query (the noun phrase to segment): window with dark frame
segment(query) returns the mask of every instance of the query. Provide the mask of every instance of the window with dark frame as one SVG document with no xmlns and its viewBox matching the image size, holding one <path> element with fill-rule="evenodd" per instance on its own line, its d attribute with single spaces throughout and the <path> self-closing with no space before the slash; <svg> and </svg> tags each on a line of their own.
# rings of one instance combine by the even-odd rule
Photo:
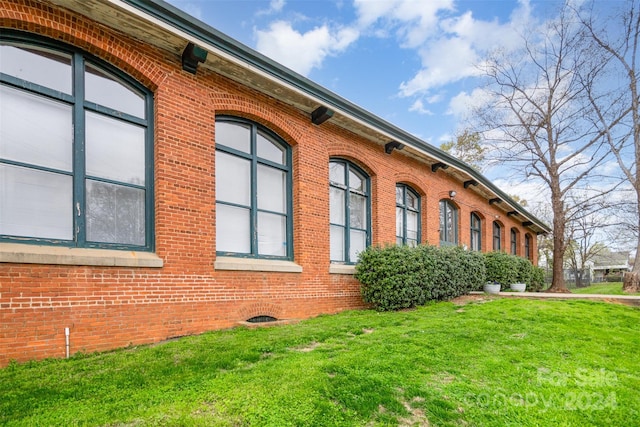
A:
<svg viewBox="0 0 640 427">
<path fill-rule="evenodd" d="M 495 221 L 493 223 L 493 250 L 496 251 L 500 251 L 501 249 L 501 227 L 499 223 Z"/>
<path fill-rule="evenodd" d="M 153 201 L 152 94 L 140 84 L 105 62 L 76 49 L 30 35 L 8 32 L 0 43 L 0 212 L 0 240 L 65 246 L 144 250 L 153 250 Z"/>
<path fill-rule="evenodd" d="M 440 200 L 440 246 L 454 245 L 458 245 L 458 210 L 449 200 Z"/>
<path fill-rule="evenodd" d="M 481 251 L 482 240 L 481 225 L 481 220 L 479 216 L 475 213 L 471 213 L 470 222 L 470 238 L 471 250 L 476 251 Z"/>
<path fill-rule="evenodd" d="M 398 184 L 396 187 L 396 243 L 399 245 L 405 245 L 415 247 L 420 243 L 420 233 L 421 223 L 420 225 L 421 200 L 417 192 L 405 184 Z"/>
<path fill-rule="evenodd" d="M 525 233 L 525 257 L 530 260 L 531 260 L 531 235 L 527 233 L 526 235 Z"/>
<path fill-rule="evenodd" d="M 369 177 L 357 166 L 347 161 L 340 159 L 332 159 L 329 164 L 330 184 L 330 261 L 336 263 L 353 264 L 357 262 L 358 254 L 369 246 L 371 241 L 369 183 Z"/>
<path fill-rule="evenodd" d="M 517 233 L 516 229 L 512 228 L 510 232 L 511 254 L 516 255 L 517 255 Z"/>
<path fill-rule="evenodd" d="M 291 152 L 289 146 L 279 137 L 264 127 L 253 122 L 235 117 L 219 116 L 216 120 L 215 138 L 216 142 L 216 252 L 220 255 L 269 258 L 292 259 Z"/>
</svg>

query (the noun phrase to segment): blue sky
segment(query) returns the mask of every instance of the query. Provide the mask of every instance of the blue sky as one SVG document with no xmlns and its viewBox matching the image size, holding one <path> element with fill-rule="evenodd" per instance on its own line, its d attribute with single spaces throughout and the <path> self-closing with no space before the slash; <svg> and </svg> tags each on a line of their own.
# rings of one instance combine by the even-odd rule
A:
<svg viewBox="0 0 640 427">
<path fill-rule="evenodd" d="M 527 22 L 544 16 L 554 9 L 554 1 L 470 0 L 465 1 L 443 0 L 171 0 L 170 3 L 237 40 L 277 61 L 375 114 L 436 146 L 452 138 L 480 82 L 474 64 L 490 50 L 511 44 L 519 38 L 516 34 Z"/>
</svg>

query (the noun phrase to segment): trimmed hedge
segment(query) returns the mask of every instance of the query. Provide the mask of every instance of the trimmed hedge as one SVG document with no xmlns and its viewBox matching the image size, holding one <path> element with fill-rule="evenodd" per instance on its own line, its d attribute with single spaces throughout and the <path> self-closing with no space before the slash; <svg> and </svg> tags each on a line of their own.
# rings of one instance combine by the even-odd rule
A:
<svg viewBox="0 0 640 427">
<path fill-rule="evenodd" d="M 544 270 L 535 266 L 527 259 L 514 255 L 501 252 L 490 252 L 484 254 L 486 269 L 487 281 L 500 283 L 503 290 L 512 283 L 527 283 L 527 291 L 532 292 L 537 292 L 543 289 L 544 285 Z"/>
<path fill-rule="evenodd" d="M 526 283 L 528 291 L 540 291 L 544 285 L 544 271 L 540 268 L 533 266 L 529 260 L 502 252 L 481 253 L 468 251 L 456 246 L 442 247 L 423 245 L 414 248 L 394 245 L 383 247 L 372 246 L 360 253 L 355 275 L 361 284 L 361 291 L 364 301 L 373 305 L 377 310 L 384 311 L 415 307 L 432 300 L 446 300 L 468 293 L 472 290 L 480 290 L 487 281 L 498 282 L 505 287 L 513 283 Z"/>
<path fill-rule="evenodd" d="M 361 290 L 364 301 L 371 304 L 379 311 L 395 310 L 423 305 L 426 301 L 450 299 L 468 292 L 481 286 L 486 281 L 484 259 L 480 253 L 466 251 L 459 247 L 439 247 L 422 245 L 414 248 L 404 246 L 370 247 L 360 253 L 355 276 L 361 282 Z"/>
</svg>

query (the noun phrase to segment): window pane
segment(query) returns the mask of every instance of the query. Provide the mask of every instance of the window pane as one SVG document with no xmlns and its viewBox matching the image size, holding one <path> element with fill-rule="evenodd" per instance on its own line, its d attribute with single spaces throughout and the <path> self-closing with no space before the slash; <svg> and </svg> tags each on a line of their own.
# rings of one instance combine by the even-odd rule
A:
<svg viewBox="0 0 640 427">
<path fill-rule="evenodd" d="M 41 97 L 0 85 L 0 157 L 6 159 L 67 171 L 71 171 L 73 139 L 72 130 L 72 111 L 70 106 Z"/>
<path fill-rule="evenodd" d="M 72 94 L 72 76 L 71 59 L 70 55 L 61 54 L 39 49 L 2 45 L 0 48 L 0 72 L 46 87 L 68 94 Z"/>
<path fill-rule="evenodd" d="M 332 225 L 330 228 L 330 261 L 345 261 L 345 252 L 344 247 L 345 243 L 344 228 L 342 227 Z"/>
<path fill-rule="evenodd" d="M 287 241 L 286 236 L 286 216 L 271 214 L 260 212 L 257 219 L 258 237 L 258 253 L 261 255 L 286 256 Z"/>
<path fill-rule="evenodd" d="M 364 192 L 366 191 L 366 187 L 364 178 L 352 171 L 349 171 L 349 185 L 350 189 L 351 189 L 359 191 Z"/>
<path fill-rule="evenodd" d="M 281 164 L 285 164 L 285 152 L 279 145 L 272 141 L 269 137 L 258 132 L 257 137 L 257 153 L 258 157 L 275 162 Z"/>
<path fill-rule="evenodd" d="M 72 178 L 68 176 L 7 165 L 0 165 L 0 234 L 18 236 L 69 240 L 73 240 L 72 185 Z"/>
<path fill-rule="evenodd" d="M 350 210 L 350 226 L 355 228 L 366 229 L 367 225 L 366 197 L 355 194 L 350 194 L 349 206 Z"/>
<path fill-rule="evenodd" d="M 446 241 L 451 243 L 455 242 L 455 212 L 448 204 L 445 210 L 446 216 L 445 220 L 446 226 Z"/>
<path fill-rule="evenodd" d="M 251 253 L 250 234 L 250 218 L 248 209 L 234 207 L 218 203 L 216 206 L 216 252 Z"/>
<path fill-rule="evenodd" d="M 396 237 L 396 244 L 399 245 L 403 245 L 403 239 L 400 237 Z"/>
<path fill-rule="evenodd" d="M 330 162 L 329 166 L 330 170 L 330 182 L 345 185 L 345 175 L 344 164 L 335 162 Z"/>
<path fill-rule="evenodd" d="M 282 213 L 286 213 L 287 198 L 286 195 L 286 172 L 263 165 L 258 165 L 257 169 L 258 173 L 258 177 L 257 184 L 258 192 L 257 196 L 259 209 L 272 211 Z"/>
<path fill-rule="evenodd" d="M 446 231 L 446 206 L 445 202 L 440 202 L 439 218 L 440 238 L 441 241 L 446 241 L 447 236 Z"/>
<path fill-rule="evenodd" d="M 403 237 L 404 237 L 404 209 L 399 207 L 396 207 L 396 236 Z"/>
<path fill-rule="evenodd" d="M 358 258 L 358 254 L 366 248 L 366 232 L 362 231 L 350 230 L 350 243 L 349 258 L 350 262 L 356 262 Z"/>
<path fill-rule="evenodd" d="M 407 239 L 407 246 L 412 247 L 416 247 L 418 246 L 418 242 L 417 240 Z"/>
<path fill-rule="evenodd" d="M 116 243 L 135 245 L 145 245 L 145 191 L 138 189 L 96 181 L 86 180 L 86 206 L 87 240 L 93 242 Z"/>
<path fill-rule="evenodd" d="M 330 187 L 330 223 L 336 224 L 345 225 L 345 191 L 334 187 Z"/>
<path fill-rule="evenodd" d="M 145 185 L 145 129 L 141 127 L 108 117 L 90 112 L 86 112 L 86 163 L 87 175 L 138 185 Z"/>
<path fill-rule="evenodd" d="M 407 207 L 411 208 L 416 210 L 419 209 L 419 199 L 415 194 L 410 191 L 406 191 L 406 203 Z"/>
<path fill-rule="evenodd" d="M 250 136 L 251 134 L 249 126 L 241 124 L 216 121 L 215 126 L 215 136 L 216 144 L 223 145 L 246 153 L 250 153 Z"/>
<path fill-rule="evenodd" d="M 251 165 L 250 161 L 239 157 L 216 151 L 216 200 L 248 206 L 251 206 Z"/>
<path fill-rule="evenodd" d="M 85 65 L 85 96 L 86 100 L 141 118 L 145 118 L 145 100 L 143 96 L 130 88 L 116 78 L 89 64 Z"/>
<path fill-rule="evenodd" d="M 396 189 L 396 204 L 403 205 L 404 205 L 404 194 L 403 187 L 399 186 L 397 186 Z"/>
<path fill-rule="evenodd" d="M 415 212 L 407 211 L 407 238 L 409 239 L 418 240 L 418 214 Z"/>
</svg>

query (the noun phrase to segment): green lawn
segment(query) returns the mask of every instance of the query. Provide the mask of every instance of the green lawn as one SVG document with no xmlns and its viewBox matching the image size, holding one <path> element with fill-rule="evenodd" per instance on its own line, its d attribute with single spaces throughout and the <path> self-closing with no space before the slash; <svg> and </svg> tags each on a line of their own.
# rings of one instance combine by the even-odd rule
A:
<svg viewBox="0 0 640 427">
<path fill-rule="evenodd" d="M 353 311 L 331 316 L 323 316 L 294 325 L 269 328 L 219 331 L 156 345 L 61 360 L 14 364 L 0 371 L 0 425 L 46 426 L 53 425 L 146 426 L 375 426 L 379 425 L 484 426 L 533 426 L 640 425 L 640 381 L 638 357 L 640 353 L 640 309 L 600 302 L 505 299 L 476 299 L 464 305 L 439 303 L 408 311 L 389 313 Z"/>
<path fill-rule="evenodd" d="M 613 282 L 611 283 L 595 283 L 588 287 L 584 288 L 572 289 L 571 292 L 581 294 L 594 294 L 617 295 L 640 295 L 640 294 L 627 294 L 622 291 L 622 282 Z"/>
</svg>

